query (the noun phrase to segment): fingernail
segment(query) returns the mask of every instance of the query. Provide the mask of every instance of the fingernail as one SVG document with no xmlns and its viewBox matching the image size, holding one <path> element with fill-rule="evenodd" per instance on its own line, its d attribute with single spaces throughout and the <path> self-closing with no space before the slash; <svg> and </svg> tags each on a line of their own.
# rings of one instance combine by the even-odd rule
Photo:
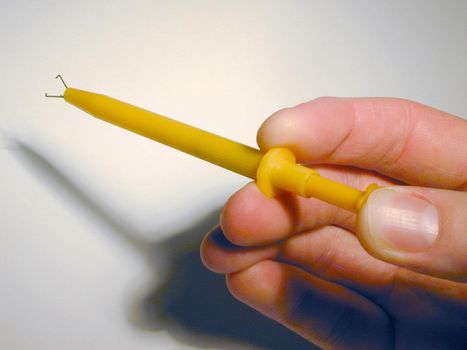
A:
<svg viewBox="0 0 467 350">
<path fill-rule="evenodd" d="M 416 252 L 428 249 L 436 239 L 438 232 L 438 214 L 436 208 L 429 202 L 423 199 L 407 193 L 399 192 L 389 188 L 383 188 L 373 192 L 367 202 L 367 221 L 371 236 L 391 250 L 399 250 L 405 252 Z"/>
</svg>

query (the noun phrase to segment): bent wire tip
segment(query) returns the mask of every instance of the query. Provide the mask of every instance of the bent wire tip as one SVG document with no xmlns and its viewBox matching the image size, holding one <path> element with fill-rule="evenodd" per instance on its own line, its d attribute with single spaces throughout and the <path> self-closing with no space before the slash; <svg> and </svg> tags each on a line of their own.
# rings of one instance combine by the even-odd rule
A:
<svg viewBox="0 0 467 350">
<path fill-rule="evenodd" d="M 50 98 L 64 98 L 64 95 L 49 95 L 46 91 L 45 96 L 45 97 Z M 67 90 L 68 88 L 68 87 L 64 80 L 60 74 L 59 74 L 54 78 L 56 79 L 60 79 L 62 83 L 65 87 Z"/>
<path fill-rule="evenodd" d="M 47 93 L 45 93 L 45 97 L 50 98 L 64 98 L 64 95 L 50 95 Z"/>
<path fill-rule="evenodd" d="M 55 79 L 59 78 L 65 87 L 65 88 L 69 88 L 68 87 L 64 80 L 60 74 L 58 74 L 55 78 Z"/>
</svg>

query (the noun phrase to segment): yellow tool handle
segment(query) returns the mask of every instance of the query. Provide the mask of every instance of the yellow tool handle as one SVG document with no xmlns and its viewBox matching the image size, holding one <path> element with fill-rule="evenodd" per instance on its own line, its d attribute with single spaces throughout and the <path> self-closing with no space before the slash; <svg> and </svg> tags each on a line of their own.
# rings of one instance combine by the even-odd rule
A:
<svg viewBox="0 0 467 350">
<path fill-rule="evenodd" d="M 259 188 L 266 196 L 273 197 L 284 190 L 309 198 L 314 197 L 350 211 L 357 212 L 368 196 L 377 186 L 371 185 L 363 192 L 343 184 L 321 177 L 315 170 L 296 164 L 294 155 L 290 150 L 283 148 L 274 148 L 265 153 L 253 148 L 205 131 L 112 98 L 104 95 L 67 87 L 63 96 L 66 101 L 88 113 L 98 118 L 177 149 L 250 178 L 256 180 Z"/>
</svg>

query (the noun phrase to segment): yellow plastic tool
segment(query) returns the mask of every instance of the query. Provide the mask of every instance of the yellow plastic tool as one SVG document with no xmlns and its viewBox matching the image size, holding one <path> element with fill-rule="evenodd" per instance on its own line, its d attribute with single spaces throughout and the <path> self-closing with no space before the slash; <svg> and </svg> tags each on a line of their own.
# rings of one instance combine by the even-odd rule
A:
<svg viewBox="0 0 467 350">
<path fill-rule="evenodd" d="M 275 197 L 283 190 L 308 198 L 314 197 L 350 211 L 358 212 L 368 196 L 378 185 L 370 185 L 364 192 L 340 183 L 321 177 L 318 172 L 310 168 L 296 164 L 295 157 L 290 150 L 283 148 L 274 148 L 265 153 L 259 150 L 202 130 L 126 103 L 104 95 L 67 87 L 64 82 L 66 89 L 64 94 L 59 96 L 45 95 L 51 97 L 63 97 L 67 102 L 98 118 L 192 155 L 255 180 L 261 191 L 268 197 Z"/>
</svg>

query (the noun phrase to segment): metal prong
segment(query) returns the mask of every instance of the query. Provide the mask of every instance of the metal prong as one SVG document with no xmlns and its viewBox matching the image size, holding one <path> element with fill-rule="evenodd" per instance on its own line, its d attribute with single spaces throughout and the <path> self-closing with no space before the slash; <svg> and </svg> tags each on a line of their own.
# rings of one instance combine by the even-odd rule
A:
<svg viewBox="0 0 467 350">
<path fill-rule="evenodd" d="M 60 74 L 59 73 L 56 77 L 56 79 L 59 78 L 65 87 L 65 88 L 69 88 L 68 87 L 64 80 Z"/>
<path fill-rule="evenodd" d="M 45 93 L 45 97 L 52 98 L 64 98 L 64 95 L 50 95 L 47 93 Z M 67 90 L 68 88 L 68 87 L 64 80 L 60 74 L 59 74 L 54 78 L 59 79 L 60 79 L 63 84 Z"/>
<path fill-rule="evenodd" d="M 52 98 L 64 98 L 64 95 L 50 95 L 46 93 L 45 92 L 45 97 Z"/>
</svg>

